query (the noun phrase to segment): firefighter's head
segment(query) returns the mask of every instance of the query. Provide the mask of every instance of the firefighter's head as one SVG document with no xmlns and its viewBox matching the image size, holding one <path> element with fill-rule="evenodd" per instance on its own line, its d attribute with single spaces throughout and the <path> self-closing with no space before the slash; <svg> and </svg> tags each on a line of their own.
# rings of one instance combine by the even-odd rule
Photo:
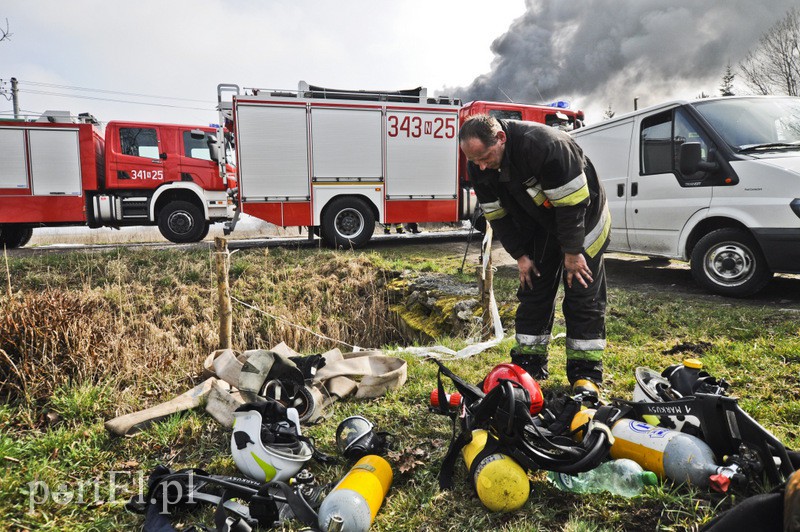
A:
<svg viewBox="0 0 800 532">
<path fill-rule="evenodd" d="M 476 115 L 465 121 L 460 130 L 459 136 L 460 146 L 468 160 L 478 166 L 481 170 L 490 169 L 499 169 L 502 163 L 506 140 L 506 135 L 496 118 L 486 115 Z"/>
</svg>

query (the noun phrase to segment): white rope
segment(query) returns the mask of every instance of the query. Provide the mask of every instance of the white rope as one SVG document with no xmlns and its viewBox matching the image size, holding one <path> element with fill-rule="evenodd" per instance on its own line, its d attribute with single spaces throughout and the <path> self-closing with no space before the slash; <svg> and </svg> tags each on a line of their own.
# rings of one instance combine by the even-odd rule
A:
<svg viewBox="0 0 800 532">
<path fill-rule="evenodd" d="M 359 351 L 364 350 L 364 348 L 325 336 L 305 327 L 278 316 L 273 315 L 255 306 L 240 300 L 231 295 L 231 299 L 244 306 L 278 321 L 282 322 L 294 328 L 302 330 L 319 338 L 347 346 L 353 349 L 353 351 Z"/>
<path fill-rule="evenodd" d="M 494 336 L 491 340 L 470 345 L 458 351 L 440 345 L 424 347 L 406 347 L 394 349 L 391 353 L 410 353 L 418 356 L 439 358 L 460 359 L 471 357 L 495 346 L 504 340 L 504 332 L 492 285 L 490 286 L 489 295 L 489 311 L 492 317 Z M 325 336 L 279 316 L 273 315 L 253 305 L 240 300 L 231 295 L 231 299 L 239 304 L 292 327 L 302 330 L 318 338 L 350 347 L 355 351 L 360 351 L 364 348 Z M 492 229 L 487 223 L 487 230 L 482 243 L 483 254 L 482 273 L 483 278 L 486 279 L 486 270 L 488 266 L 488 258 L 491 254 Z"/>
</svg>

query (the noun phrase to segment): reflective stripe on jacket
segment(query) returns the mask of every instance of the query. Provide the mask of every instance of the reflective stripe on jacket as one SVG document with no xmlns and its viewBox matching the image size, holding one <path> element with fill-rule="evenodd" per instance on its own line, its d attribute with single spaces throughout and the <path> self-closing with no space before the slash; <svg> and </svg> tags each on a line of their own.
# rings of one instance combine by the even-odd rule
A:
<svg viewBox="0 0 800 532">
<path fill-rule="evenodd" d="M 563 253 L 583 253 L 594 256 L 605 248 L 609 237 L 611 222 L 604 191 L 593 167 L 580 148 L 569 135 L 555 128 L 536 123 L 511 120 L 499 120 L 507 138 L 501 170 L 482 169 L 471 162 L 468 166 L 469 176 L 487 220 L 491 222 L 493 230 L 511 256 L 517 259 L 532 249 L 533 233 L 538 230 L 548 231 L 556 237 Z"/>
</svg>

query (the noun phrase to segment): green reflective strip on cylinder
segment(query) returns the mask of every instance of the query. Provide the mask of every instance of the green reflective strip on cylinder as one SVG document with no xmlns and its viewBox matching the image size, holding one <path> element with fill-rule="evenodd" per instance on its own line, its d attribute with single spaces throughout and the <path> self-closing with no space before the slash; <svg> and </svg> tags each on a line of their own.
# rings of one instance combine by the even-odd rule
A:
<svg viewBox="0 0 800 532">
<path fill-rule="evenodd" d="M 604 351 L 602 350 L 578 350 L 567 348 L 566 351 L 566 356 L 568 360 L 583 360 L 597 362 L 601 362 Z"/>
</svg>

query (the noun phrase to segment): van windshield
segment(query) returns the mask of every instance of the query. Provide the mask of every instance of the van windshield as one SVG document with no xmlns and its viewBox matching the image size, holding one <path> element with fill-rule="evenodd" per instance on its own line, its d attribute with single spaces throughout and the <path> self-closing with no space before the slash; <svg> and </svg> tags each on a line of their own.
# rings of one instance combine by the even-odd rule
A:
<svg viewBox="0 0 800 532">
<path fill-rule="evenodd" d="M 800 97 L 785 97 L 765 98 L 754 97 L 752 98 L 735 98 L 694 102 L 693 106 L 711 125 L 727 144 L 737 151 L 742 152 L 793 150 L 800 149 Z"/>
</svg>

